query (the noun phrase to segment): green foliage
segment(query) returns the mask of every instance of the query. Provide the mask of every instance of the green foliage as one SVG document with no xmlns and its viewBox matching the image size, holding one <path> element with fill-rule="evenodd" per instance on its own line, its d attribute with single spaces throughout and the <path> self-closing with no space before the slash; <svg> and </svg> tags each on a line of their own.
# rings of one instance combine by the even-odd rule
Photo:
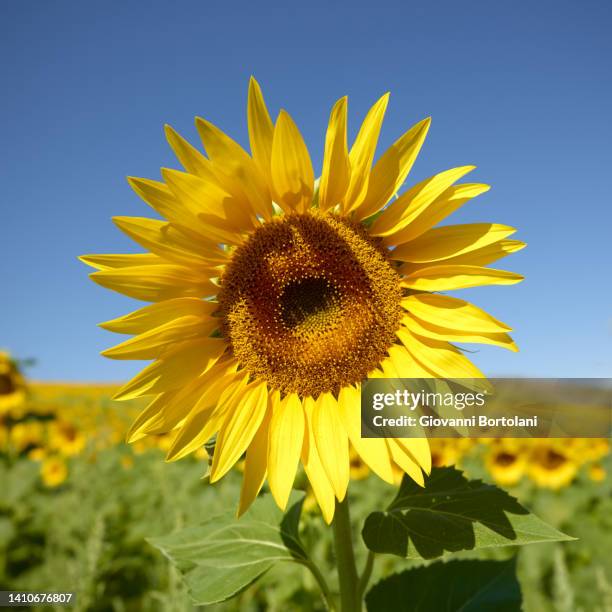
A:
<svg viewBox="0 0 612 612">
<path fill-rule="evenodd" d="M 172 576 L 165 560 L 145 540 L 145 536 L 165 533 L 182 524 L 195 522 L 202 508 L 221 510 L 239 490 L 235 478 L 220 492 L 206 485 L 199 479 L 204 466 L 189 461 L 179 467 L 164 465 L 161 453 L 153 452 L 137 456 L 133 469 L 124 469 L 120 460 L 130 452 L 122 445 L 91 458 L 72 461 L 70 478 L 60 488 L 48 489 L 41 484 L 36 463 L 21 459 L 11 465 L 2 464 L 0 478 L 7 486 L 0 502 L 0 560 L 0 588 L 34 590 L 77 590 L 77 610 L 120 610 L 124 609 L 159 610 L 161 601 L 172 600 L 176 603 L 161 609 L 189 610 L 189 599 L 181 583 Z"/>
<path fill-rule="evenodd" d="M 469 560 L 444 562 L 438 562 L 428 566 L 415 568 L 387 577 L 375 585 L 366 596 L 367 612 L 412 612 L 428 610 L 435 611 L 442 610 L 468 612 L 481 612 L 485 610 L 494 610 L 498 612 L 519 612 L 521 608 L 521 592 L 519 583 L 516 577 L 516 563 L 514 559 L 506 561 L 473 561 Z"/>
<path fill-rule="evenodd" d="M 40 465 L 27 459 L 0 460 L 0 588 L 34 590 L 76 589 L 78 610 L 99 611 L 188 612 L 194 608 L 180 574 L 156 548 L 147 543 L 147 538 L 158 538 L 207 521 L 209 517 L 235 511 L 239 495 L 241 474 L 233 470 L 219 484 L 211 485 L 201 479 L 207 463 L 190 460 L 164 464 L 162 452 L 154 450 L 134 455 L 126 446 L 120 445 L 89 456 L 78 457 L 69 462 L 69 478 L 59 487 L 50 490 L 42 486 L 38 473 Z M 526 612 L 557 612 L 561 603 L 570 601 L 571 592 L 575 611 L 611 612 L 612 608 L 612 478 L 596 484 L 583 477 L 572 486 L 560 491 L 543 491 L 526 482 L 512 493 L 546 522 L 580 539 L 572 542 L 553 542 L 518 549 L 518 572 Z M 295 612 L 325 610 L 316 580 L 303 563 L 277 563 L 252 584 L 225 603 L 206 606 L 206 612 Z M 330 534 L 319 514 L 306 504 L 300 523 L 300 541 L 328 580 L 333 593 L 337 588 Z M 372 507 L 387 507 L 397 490 L 374 477 L 351 483 L 351 514 L 355 540 Z M 379 555 L 375 561 L 372 585 L 423 562 L 393 555 Z M 455 553 L 457 559 L 507 560 L 510 548 L 476 548 Z M 362 568 L 365 562 L 365 546 L 357 546 L 357 567 Z M 468 474 L 479 477 L 478 465 L 467 465 Z M 124 467 L 121 460 L 127 456 L 134 460 L 131 468 Z M 241 520 L 252 520 L 251 509 Z M 565 570 L 557 559 L 561 553 Z"/>
<path fill-rule="evenodd" d="M 210 604 L 224 601 L 242 590 L 280 561 L 294 561 L 306 563 L 308 558 L 299 538 L 298 529 L 303 499 L 293 503 L 285 516 L 279 509 L 269 495 L 257 500 L 252 506 L 247 516 L 237 519 L 233 511 L 214 516 L 197 526 L 187 528 L 166 536 L 150 539 L 151 543 L 162 551 L 182 573 L 194 601 L 198 604 Z"/>
<path fill-rule="evenodd" d="M 501 489 L 478 480 L 470 481 L 457 469 L 447 468 L 434 468 L 423 489 L 405 475 L 397 495 L 385 512 L 373 512 L 366 519 L 362 533 L 366 546 L 375 553 L 389 553 L 402 557 L 432 559 L 447 553 L 493 547 L 572 539 L 544 522 L 521 506 L 517 500 Z"/>
<path fill-rule="evenodd" d="M 546 541 L 559 541 L 571 539 L 528 512 L 516 499 L 494 486 L 478 481 L 470 481 L 455 468 L 440 468 L 434 470 L 423 489 L 405 477 L 396 497 L 385 512 L 374 512 L 366 518 L 362 536 L 369 549 L 378 553 L 390 553 L 406 558 L 433 558 L 451 552 Z M 166 555 L 182 574 L 193 599 L 198 604 L 210 604 L 225 601 L 240 592 L 281 561 L 298 562 L 313 568 L 299 534 L 299 522 L 302 502 L 295 502 L 284 517 L 269 496 L 262 496 L 255 502 L 247 515 L 237 521 L 232 511 L 211 517 L 199 524 L 150 541 Z M 459 599 L 444 602 L 468 606 L 468 602 L 494 602 L 503 610 L 515 610 L 521 594 L 514 573 L 514 563 L 465 561 L 458 564 L 435 565 L 426 569 L 416 569 L 381 582 L 370 597 L 372 609 L 384 610 L 386 603 L 397 602 L 405 577 L 407 585 L 420 584 L 425 590 L 421 593 L 423 600 L 441 604 L 440 595 L 421 574 L 428 574 L 459 586 L 450 591 L 445 588 L 440 590 Z M 476 568 L 480 573 L 469 579 L 465 577 Z"/>
</svg>

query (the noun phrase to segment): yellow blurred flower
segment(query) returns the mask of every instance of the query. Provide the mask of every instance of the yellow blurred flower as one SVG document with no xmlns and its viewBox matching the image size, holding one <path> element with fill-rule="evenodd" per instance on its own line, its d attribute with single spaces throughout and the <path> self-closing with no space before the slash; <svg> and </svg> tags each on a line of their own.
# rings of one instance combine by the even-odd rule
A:
<svg viewBox="0 0 612 612">
<path fill-rule="evenodd" d="M 312 488 L 309 485 L 306 490 L 302 507 L 302 511 L 307 514 L 312 514 L 316 513 L 318 508 L 318 504 Z"/>
<path fill-rule="evenodd" d="M 561 444 L 550 441 L 537 443 L 532 450 L 529 461 L 528 470 L 529 475 L 534 482 L 539 486 L 556 490 L 561 488 L 570 484 L 576 475 L 578 470 L 578 464 L 569 451 Z"/>
<path fill-rule="evenodd" d="M 22 406 L 25 400 L 26 394 L 26 387 L 24 378 L 20 373 L 15 363 L 10 357 L 9 353 L 0 350 L 0 413 L 12 411 Z"/>
<path fill-rule="evenodd" d="M 432 457 L 432 466 L 439 467 L 456 465 L 459 461 L 463 454 L 461 439 L 449 439 L 438 438 L 430 440 L 430 445 Z"/>
<path fill-rule="evenodd" d="M 48 425 L 48 443 L 50 448 L 65 456 L 73 456 L 81 453 L 85 446 L 86 442 L 86 438 L 83 432 L 79 431 L 76 426 L 66 421 L 60 420 L 55 420 Z"/>
<path fill-rule="evenodd" d="M 27 455 L 30 460 L 38 462 L 44 460 L 47 455 L 47 449 L 40 447 L 32 449 Z"/>
<path fill-rule="evenodd" d="M 170 435 L 166 434 L 165 435 L 161 435 L 157 437 L 156 442 L 157 440 L 157 447 L 164 452 L 168 452 L 173 443 L 174 438 Z"/>
<path fill-rule="evenodd" d="M 135 442 L 131 444 L 132 451 L 134 454 L 139 455 L 147 451 L 150 447 L 148 440 L 142 439 Z"/>
<path fill-rule="evenodd" d="M 351 444 L 349 455 L 350 465 L 350 478 L 354 480 L 360 480 L 365 478 L 369 475 L 370 471 L 368 467 L 357 452 L 356 452 Z"/>
<path fill-rule="evenodd" d="M 586 461 L 597 461 L 601 459 L 610 452 L 610 442 L 608 439 L 598 438 L 592 438 L 590 439 L 584 439 L 580 441 L 582 442 L 581 449 L 581 454 Z"/>
<path fill-rule="evenodd" d="M 55 487 L 64 482 L 68 474 L 67 466 L 65 460 L 57 456 L 52 456 L 45 459 L 42 463 L 40 473 L 44 484 L 48 487 Z"/>
<path fill-rule="evenodd" d="M 40 421 L 25 421 L 15 424 L 10 431 L 10 442 L 14 450 L 19 453 L 33 446 L 39 446 L 43 444 L 45 436 L 44 427 Z"/>
<path fill-rule="evenodd" d="M 606 471 L 600 463 L 594 463 L 589 466 L 588 473 L 590 479 L 595 482 L 602 482 L 606 477 Z"/>
<path fill-rule="evenodd" d="M 485 465 L 488 471 L 497 483 L 504 486 L 512 486 L 519 482 L 525 473 L 527 466 L 527 455 L 525 447 L 515 440 L 499 440 L 497 444 L 493 444 L 489 445 L 485 457 Z"/>
</svg>

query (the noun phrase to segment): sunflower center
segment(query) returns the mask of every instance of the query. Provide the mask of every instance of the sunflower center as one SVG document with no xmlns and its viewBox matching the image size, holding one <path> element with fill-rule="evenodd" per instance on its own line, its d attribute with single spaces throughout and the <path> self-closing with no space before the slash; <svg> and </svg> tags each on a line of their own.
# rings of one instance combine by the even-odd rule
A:
<svg viewBox="0 0 612 612">
<path fill-rule="evenodd" d="M 567 460 L 565 456 L 551 449 L 547 449 L 543 461 L 545 468 L 550 470 L 554 470 L 562 466 Z"/>
<path fill-rule="evenodd" d="M 499 465 L 503 467 L 507 467 L 515 463 L 517 458 L 514 454 L 504 452 L 500 452 L 496 457 L 495 461 Z"/>
<path fill-rule="evenodd" d="M 12 377 L 8 374 L 0 374 L 0 395 L 7 395 L 15 391 L 15 386 Z"/>
<path fill-rule="evenodd" d="M 394 339 L 401 318 L 399 277 L 387 260 L 384 249 L 369 236 L 365 228 L 340 217 L 315 212 L 278 218 L 258 228 L 245 243 L 236 250 L 222 278 L 219 299 L 223 316 L 223 332 L 231 344 L 234 354 L 253 377 L 264 378 L 272 387 L 283 391 L 315 396 L 324 391 L 337 392 L 342 386 L 359 382 L 381 362 Z"/>
<path fill-rule="evenodd" d="M 322 328 L 329 324 L 331 318 L 340 312 L 340 304 L 337 290 L 329 281 L 323 278 L 306 278 L 301 280 L 289 282 L 284 288 L 280 300 L 280 315 L 283 322 L 288 328 L 314 329 L 318 326 Z"/>
</svg>

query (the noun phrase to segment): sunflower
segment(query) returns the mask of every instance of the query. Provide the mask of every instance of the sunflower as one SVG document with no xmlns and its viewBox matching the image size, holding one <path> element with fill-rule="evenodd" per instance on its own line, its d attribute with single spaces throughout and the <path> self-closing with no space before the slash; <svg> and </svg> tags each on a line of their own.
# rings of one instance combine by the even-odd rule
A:
<svg viewBox="0 0 612 612">
<path fill-rule="evenodd" d="M 17 453 L 21 453 L 27 450 L 43 445 L 45 440 L 45 429 L 42 422 L 35 420 L 27 420 L 15 424 L 10 431 L 10 442 L 13 448 Z"/>
<path fill-rule="evenodd" d="M 517 484 L 526 473 L 528 461 L 528 455 L 526 445 L 520 441 L 512 439 L 500 439 L 495 441 L 488 448 L 485 458 L 485 464 L 488 471 L 496 482 L 504 486 L 513 486 Z"/>
<path fill-rule="evenodd" d="M 44 485 L 50 488 L 57 487 L 65 481 L 68 475 L 68 469 L 65 460 L 57 456 L 51 456 L 43 460 L 40 470 L 41 477 Z"/>
<path fill-rule="evenodd" d="M 561 440 L 551 440 L 536 444 L 532 450 L 529 462 L 528 471 L 531 478 L 538 486 L 555 490 L 562 488 L 570 484 L 578 472 L 579 464 L 573 454 Z"/>
<path fill-rule="evenodd" d="M 566 442 L 575 449 L 575 454 L 584 462 L 601 460 L 604 457 L 610 452 L 610 440 L 603 438 L 591 438 L 587 439 L 573 439 Z"/>
<path fill-rule="evenodd" d="M 61 420 L 55 420 L 48 425 L 48 443 L 49 447 L 61 455 L 66 457 L 80 454 L 84 450 L 86 443 L 86 438 L 83 432 L 79 431 L 75 425 L 67 421 Z"/>
<path fill-rule="evenodd" d="M 588 471 L 588 475 L 591 480 L 595 482 L 601 482 L 605 480 L 606 476 L 606 471 L 604 467 L 599 463 L 594 463 L 589 466 Z"/>
<path fill-rule="evenodd" d="M 24 403 L 25 397 L 25 382 L 23 376 L 21 375 L 17 366 L 8 353 L 4 351 L 0 351 L 0 413 L 8 412 L 20 407 Z"/>
<path fill-rule="evenodd" d="M 102 353 L 109 358 L 155 360 L 116 393 L 117 400 L 150 395 L 152 400 L 130 429 L 128 440 L 173 431 L 175 437 L 166 459 L 177 460 L 215 438 L 210 480 L 217 481 L 246 453 L 239 514 L 245 511 L 266 480 L 279 507 L 285 508 L 298 465 L 302 463 L 325 519 L 331 522 L 336 501 L 345 498 L 350 473 L 350 444 L 371 470 L 391 484 L 396 465 L 420 484 L 432 465 L 426 439 L 360 439 L 360 384 L 368 377 L 482 377 L 481 373 L 452 342 L 481 342 L 516 350 L 507 326 L 470 303 L 437 292 L 483 285 L 518 283 L 522 276 L 485 266 L 525 246 L 508 238 L 515 230 L 509 226 L 484 223 L 433 228 L 448 215 L 490 187 L 476 183 L 455 184 L 475 167 L 453 168 L 425 180 L 398 195 L 424 141 L 431 121 L 427 118 L 410 128 L 374 163 L 375 151 L 389 96 L 385 94 L 369 110 L 350 149 L 347 144 L 347 97 L 341 98 L 331 110 L 320 179 L 316 180 L 309 152 L 295 123 L 283 109 L 273 124 L 257 81 L 250 79 L 247 116 L 251 155 L 208 120 L 195 119 L 206 156 L 167 126 L 167 140 L 186 171 L 162 169 L 163 182 L 130 177 L 134 191 L 164 219 L 117 217 L 116 226 L 148 251 L 141 254 L 88 255 L 81 260 L 98 270 L 90 276 L 98 284 L 153 305 L 102 324 L 106 330 L 136 336 Z"/>
<path fill-rule="evenodd" d="M 430 443 L 432 461 L 432 465 L 436 467 L 450 466 L 459 464 L 463 456 L 473 447 L 475 442 L 471 439 L 463 438 L 454 438 L 450 439 L 440 438 L 433 438 Z"/>
</svg>

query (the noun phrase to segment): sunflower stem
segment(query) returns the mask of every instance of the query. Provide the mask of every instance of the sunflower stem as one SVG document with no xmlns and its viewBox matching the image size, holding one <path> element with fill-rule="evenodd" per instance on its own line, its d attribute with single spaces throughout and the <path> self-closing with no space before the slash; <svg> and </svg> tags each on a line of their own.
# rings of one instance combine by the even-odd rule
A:
<svg viewBox="0 0 612 612">
<path fill-rule="evenodd" d="M 375 554 L 371 551 L 369 551 L 363 571 L 359 579 L 357 588 L 358 594 L 358 600 L 362 601 L 368 584 L 371 577 L 372 572 L 375 559 Z"/>
<path fill-rule="evenodd" d="M 334 518 L 332 524 L 340 591 L 341 612 L 360 612 L 362 607 L 358 591 L 358 576 L 355 561 L 350 520 L 348 494 L 342 502 L 336 501 Z"/>
</svg>

